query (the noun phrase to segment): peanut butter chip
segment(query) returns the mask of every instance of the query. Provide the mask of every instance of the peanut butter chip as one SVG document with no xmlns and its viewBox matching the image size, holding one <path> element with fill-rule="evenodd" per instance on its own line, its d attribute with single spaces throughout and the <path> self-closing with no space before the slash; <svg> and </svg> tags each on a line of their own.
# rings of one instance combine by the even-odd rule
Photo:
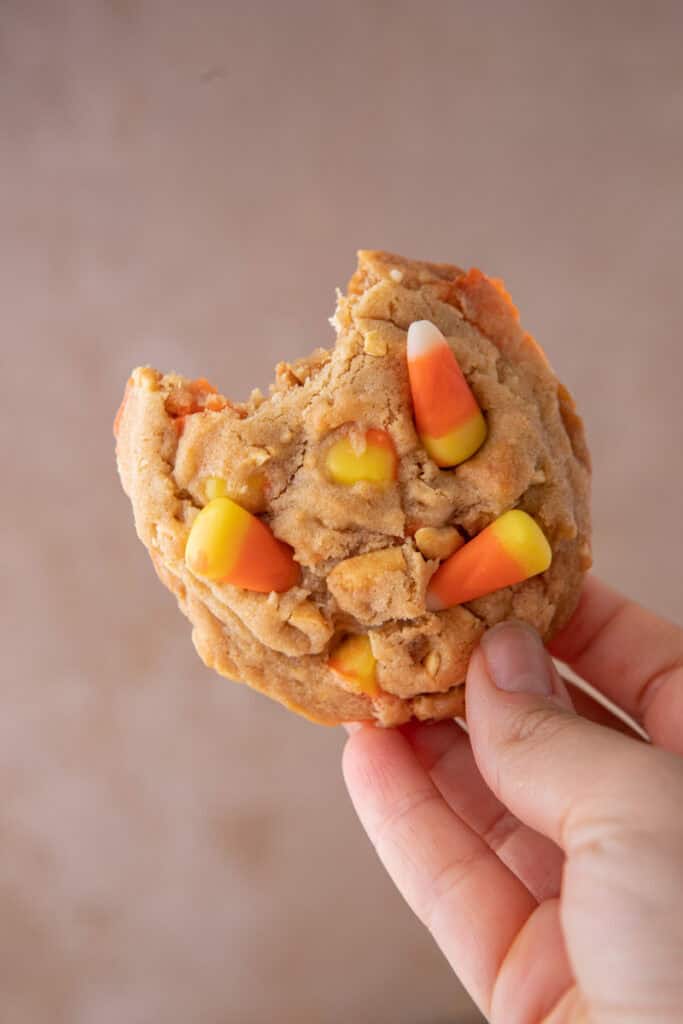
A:
<svg viewBox="0 0 683 1024">
<path fill-rule="evenodd" d="M 425 558 L 442 561 L 463 545 L 464 541 L 455 527 L 424 527 L 417 530 L 415 534 L 415 542 L 418 548 Z"/>
<path fill-rule="evenodd" d="M 368 354 L 377 357 L 385 356 L 387 352 L 387 345 L 386 340 L 382 338 L 377 330 L 371 330 L 366 336 L 364 344 L 364 351 Z"/>
<path fill-rule="evenodd" d="M 266 448 L 254 446 L 248 451 L 248 457 L 250 462 L 257 466 L 261 466 L 271 458 L 270 454 Z"/>
<path fill-rule="evenodd" d="M 305 600 L 294 609 L 289 618 L 290 624 L 310 638 L 313 642 L 319 642 L 322 646 L 331 637 L 333 630 L 322 614 L 310 600 Z"/>
<path fill-rule="evenodd" d="M 423 662 L 423 666 L 427 672 L 432 678 L 436 677 L 440 667 L 441 658 L 438 652 L 432 649 L 426 656 Z"/>
<path fill-rule="evenodd" d="M 142 388 L 147 391 L 155 391 L 159 389 L 159 384 L 160 374 L 155 370 L 149 367 L 139 367 L 133 373 L 133 381 L 135 385 Z"/>
</svg>

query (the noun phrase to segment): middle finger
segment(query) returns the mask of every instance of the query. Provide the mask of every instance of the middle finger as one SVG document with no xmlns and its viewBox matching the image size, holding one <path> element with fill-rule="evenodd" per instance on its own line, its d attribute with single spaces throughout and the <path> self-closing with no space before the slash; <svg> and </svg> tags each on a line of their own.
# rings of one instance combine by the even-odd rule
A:
<svg viewBox="0 0 683 1024">
<path fill-rule="evenodd" d="M 556 844 L 522 823 L 508 811 L 489 789 L 477 768 L 466 732 L 452 720 L 431 724 L 411 723 L 401 729 L 411 745 L 418 759 L 449 806 L 471 829 L 477 833 L 539 901 L 559 894 L 563 856 Z"/>
<path fill-rule="evenodd" d="M 564 855 L 556 844 L 520 821 L 508 811 L 487 786 L 477 767 L 466 732 L 454 720 L 428 724 L 412 722 L 401 730 L 412 746 L 417 757 L 452 810 L 474 831 L 478 834 L 539 901 L 559 895 Z M 567 679 L 576 712 L 586 718 L 631 736 L 636 736 L 632 728 L 584 690 Z"/>
</svg>

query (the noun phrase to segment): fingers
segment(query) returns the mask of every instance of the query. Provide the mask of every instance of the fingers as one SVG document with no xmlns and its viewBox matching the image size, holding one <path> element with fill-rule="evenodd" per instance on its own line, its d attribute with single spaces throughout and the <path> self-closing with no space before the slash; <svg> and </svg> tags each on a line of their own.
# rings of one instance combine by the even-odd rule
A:
<svg viewBox="0 0 683 1024">
<path fill-rule="evenodd" d="M 453 721 L 444 721 L 430 724 L 412 722 L 401 729 L 419 761 L 449 806 L 466 825 L 479 835 L 539 901 L 555 896 L 559 893 L 564 856 L 556 844 L 519 821 L 496 797 L 483 779 L 474 759 L 468 735 Z M 565 680 L 575 711 L 587 719 L 632 737 L 639 738 L 629 725 L 576 685 Z"/>
<path fill-rule="evenodd" d="M 495 796 L 484 781 L 475 762 L 468 736 L 454 721 L 444 721 L 431 724 L 413 722 L 401 729 L 417 758 L 448 805 L 461 821 L 482 838 L 503 863 L 519 878 L 537 900 L 547 899 L 559 893 L 564 856 L 556 845 L 515 818 Z"/>
<path fill-rule="evenodd" d="M 634 814 L 641 784 L 643 804 L 650 800 L 657 773 L 652 748 L 581 718 L 573 712 L 568 692 L 535 632 L 519 623 L 507 622 L 486 633 L 471 662 L 467 683 L 468 724 L 475 758 L 484 778 L 497 796 L 518 818 L 553 840 L 569 853 L 589 824 L 608 810 L 613 816 Z M 668 759 L 662 773 L 668 771 Z"/>
<path fill-rule="evenodd" d="M 593 576 L 588 577 L 577 609 L 571 621 L 553 641 L 550 648 L 552 654 L 566 663 L 644 726 L 655 743 L 673 751 L 683 753 L 683 630 L 623 597 Z"/>
<path fill-rule="evenodd" d="M 595 723 L 614 730 L 632 738 L 643 740 L 644 734 L 637 732 L 631 724 L 619 717 L 585 690 L 572 681 L 562 677 L 566 686 L 576 713 Z"/>
<path fill-rule="evenodd" d="M 501 966 L 493 992 L 490 1017 L 493 1024 L 527 1024 L 540 1021 L 579 1021 L 579 1017 L 550 1017 L 551 1013 L 561 1005 L 565 993 L 572 987 L 573 977 L 563 938 L 558 899 L 549 899 L 537 908 L 520 932 Z"/>
<path fill-rule="evenodd" d="M 356 810 L 385 867 L 410 906 L 427 927 L 478 1004 L 486 1011 L 499 965 L 536 904 L 530 893 L 487 846 L 447 805 L 401 732 L 364 727 L 351 735 L 344 753 L 344 776 Z"/>
</svg>

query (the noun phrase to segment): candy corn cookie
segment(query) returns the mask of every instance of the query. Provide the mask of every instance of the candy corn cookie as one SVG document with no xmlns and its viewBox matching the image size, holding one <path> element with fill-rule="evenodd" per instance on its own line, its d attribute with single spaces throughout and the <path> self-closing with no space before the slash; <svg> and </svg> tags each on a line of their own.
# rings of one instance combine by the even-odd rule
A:
<svg viewBox="0 0 683 1024">
<path fill-rule="evenodd" d="M 526 331 L 503 283 L 476 269 L 408 260 L 383 252 L 365 251 L 333 318 L 336 345 L 279 367 L 268 398 L 255 391 L 247 402 L 232 401 L 208 382 L 138 367 L 129 378 L 114 425 L 119 475 L 133 506 L 136 528 L 162 581 L 172 590 L 193 627 L 194 644 L 205 663 L 228 678 L 243 681 L 318 723 L 373 719 L 384 726 L 463 714 L 464 680 L 469 657 L 486 628 L 510 616 L 531 623 L 548 639 L 571 615 L 590 559 L 589 456 L 573 400 L 557 379 L 540 347 Z"/>
</svg>

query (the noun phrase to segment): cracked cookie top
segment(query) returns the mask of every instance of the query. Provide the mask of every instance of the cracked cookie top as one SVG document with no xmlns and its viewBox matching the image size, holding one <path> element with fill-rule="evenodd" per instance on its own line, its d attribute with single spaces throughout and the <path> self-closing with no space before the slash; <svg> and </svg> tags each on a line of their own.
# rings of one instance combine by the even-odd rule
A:
<svg viewBox="0 0 683 1024">
<path fill-rule="evenodd" d="M 207 383 L 143 368 L 133 371 L 117 420 L 117 458 L 123 486 L 132 501 L 137 530 L 164 582 L 174 591 L 194 627 L 193 638 L 203 661 L 227 676 L 244 681 L 319 722 L 374 718 L 384 724 L 462 713 L 462 688 L 468 659 L 484 628 L 510 616 L 526 620 L 548 638 L 572 613 L 589 560 L 589 461 L 582 428 L 571 398 L 553 374 L 539 346 L 520 326 L 518 314 L 501 283 L 474 271 L 365 251 L 332 320 L 338 335 L 335 347 L 278 367 L 269 398 L 256 392 L 244 403 L 227 400 Z M 406 333 L 417 321 L 428 321 L 445 337 L 485 422 L 485 441 L 456 467 L 439 467 L 418 434 L 406 356 Z M 438 566 L 468 550 L 469 543 L 512 508 L 529 514 L 549 543 L 553 562 L 539 574 L 439 611 L 426 598 Z M 218 547 L 215 564 L 202 548 L 200 560 L 186 557 L 189 534 L 204 537 L 209 529 L 240 540 L 240 551 Z M 280 583 L 268 592 L 268 567 L 282 561 Z M 255 586 L 254 549 L 259 546 L 265 582 Z"/>
</svg>

